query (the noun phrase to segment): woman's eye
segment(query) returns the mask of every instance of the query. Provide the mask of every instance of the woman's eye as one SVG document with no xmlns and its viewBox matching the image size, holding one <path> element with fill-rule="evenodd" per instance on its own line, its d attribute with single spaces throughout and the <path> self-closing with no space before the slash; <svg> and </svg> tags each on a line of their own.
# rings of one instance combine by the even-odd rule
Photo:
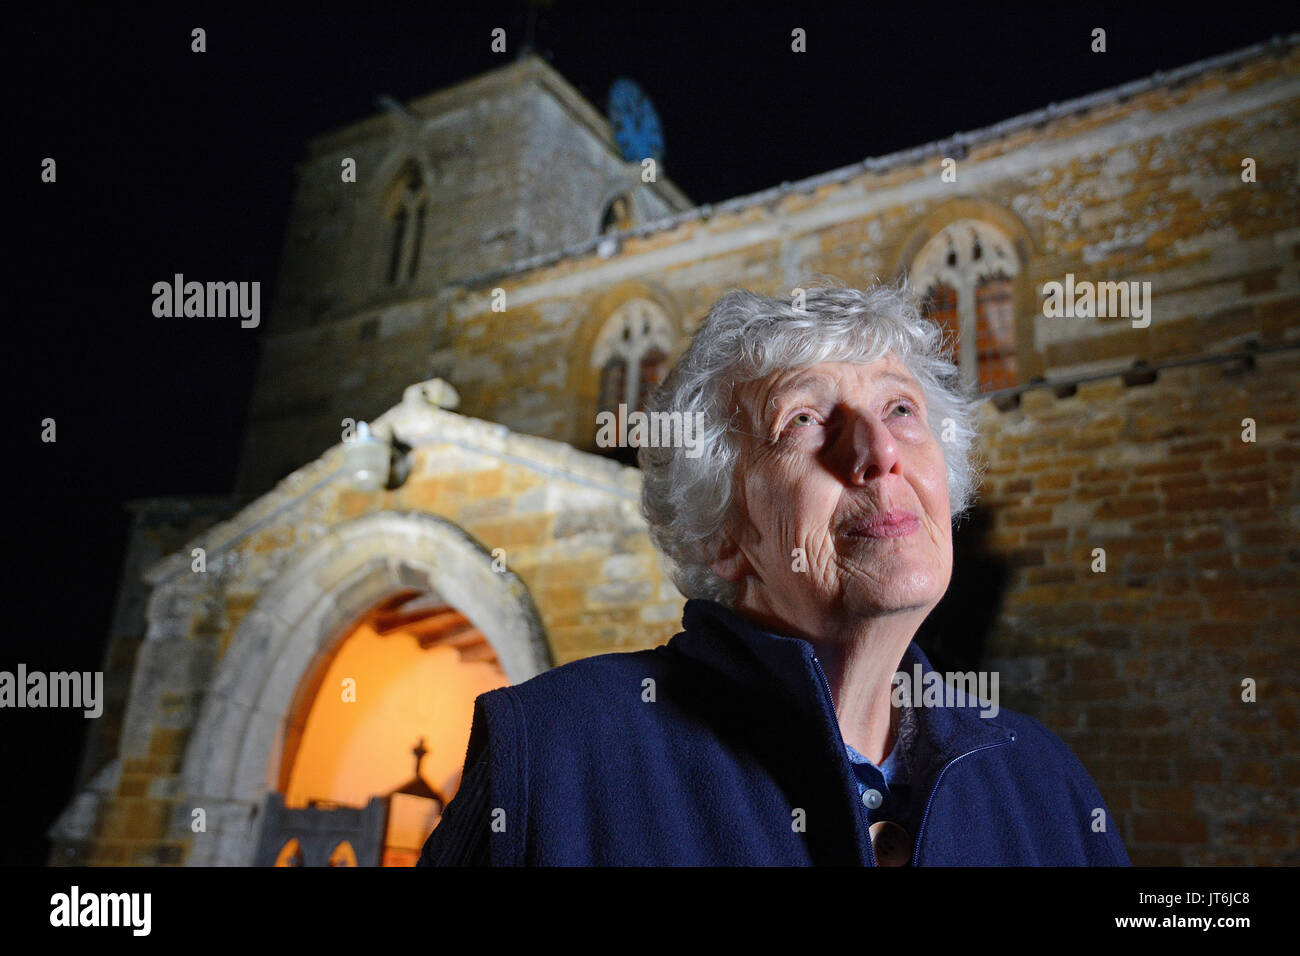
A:
<svg viewBox="0 0 1300 956">
<path fill-rule="evenodd" d="M 918 414 L 915 407 L 910 401 L 902 400 L 894 407 L 894 411 L 905 410 L 910 417 L 914 417 Z"/>
<path fill-rule="evenodd" d="M 817 424 L 817 418 L 815 414 L 810 412 L 799 412 L 789 417 L 781 426 L 779 431 L 774 440 L 779 441 L 791 440 L 796 432 Z"/>
</svg>

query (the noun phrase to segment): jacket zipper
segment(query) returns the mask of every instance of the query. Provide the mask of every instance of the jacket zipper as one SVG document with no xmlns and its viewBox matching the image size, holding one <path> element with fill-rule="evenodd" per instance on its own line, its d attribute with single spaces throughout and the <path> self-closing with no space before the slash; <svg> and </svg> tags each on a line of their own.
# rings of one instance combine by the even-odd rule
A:
<svg viewBox="0 0 1300 956">
<path fill-rule="evenodd" d="M 917 866 L 924 832 L 935 796 L 948 769 L 961 759 L 981 751 L 1006 745 L 1016 740 L 1013 734 L 1009 739 L 981 746 L 965 752 L 948 761 L 941 769 L 929 794 L 920 825 L 917 831 L 911 865 Z M 828 682 L 817 656 L 813 655 L 813 661 L 819 674 L 827 703 L 833 716 L 835 712 L 833 699 Z M 866 839 L 866 844 L 871 865 L 877 866 L 873 846 L 870 839 Z"/>
<path fill-rule="evenodd" d="M 812 658 L 821 679 L 827 705 L 832 716 L 832 721 L 836 728 L 837 734 L 839 734 L 838 723 L 835 713 L 833 697 L 829 687 L 829 683 L 820 664 L 818 657 L 814 654 Z M 869 837 L 865 841 L 870 866 L 878 866 L 874 853 L 874 847 Z M 841 737 L 841 755 L 847 761 L 847 752 Z M 855 816 L 860 815 L 861 811 L 855 802 Z"/>
<path fill-rule="evenodd" d="M 990 744 L 986 744 L 961 754 L 946 763 L 938 775 L 927 799 L 920 826 L 917 831 L 911 864 L 914 868 L 918 865 L 919 855 L 922 844 L 922 839 L 936 793 L 948 769 L 961 759 L 981 751 L 1007 745 L 1015 740 L 1014 734 L 1008 739 Z"/>
<path fill-rule="evenodd" d="M 833 697 L 829 687 L 829 683 L 820 664 L 819 659 L 815 654 L 812 658 L 815 665 L 825 692 L 825 698 L 831 713 L 834 714 L 834 706 Z"/>
</svg>

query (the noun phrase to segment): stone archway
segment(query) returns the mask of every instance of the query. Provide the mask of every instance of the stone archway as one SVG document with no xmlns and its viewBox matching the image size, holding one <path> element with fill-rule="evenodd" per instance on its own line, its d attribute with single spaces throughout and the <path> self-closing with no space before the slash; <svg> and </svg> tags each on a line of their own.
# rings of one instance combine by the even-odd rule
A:
<svg viewBox="0 0 1300 956">
<path fill-rule="evenodd" d="M 427 513 L 377 512 L 340 525 L 312 544 L 263 594 L 239 626 L 220 665 L 186 750 L 181 771 L 182 806 L 171 824 L 172 839 L 190 843 L 189 865 L 251 865 L 260 828 L 257 812 L 267 792 L 275 788 L 286 720 L 303 677 L 369 609 L 397 591 L 415 589 L 439 595 L 465 615 L 490 641 L 510 682 L 522 682 L 553 665 L 538 614 L 524 585 L 512 572 L 493 572 L 491 554 L 456 525 Z M 207 831 L 191 833 L 193 810 L 203 809 Z"/>
</svg>

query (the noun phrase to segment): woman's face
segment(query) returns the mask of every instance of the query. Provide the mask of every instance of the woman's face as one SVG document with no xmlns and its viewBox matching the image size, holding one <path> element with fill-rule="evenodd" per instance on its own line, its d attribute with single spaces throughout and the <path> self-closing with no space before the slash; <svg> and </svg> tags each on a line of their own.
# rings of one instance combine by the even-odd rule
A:
<svg viewBox="0 0 1300 956">
<path fill-rule="evenodd" d="M 816 623 L 913 611 L 925 617 L 947 591 L 952 565 L 951 522 L 943 451 L 931 430 L 923 391 L 898 359 L 888 353 L 874 364 L 825 363 L 806 369 L 783 372 L 736 387 L 743 434 L 730 548 L 712 567 L 724 577 L 742 584 L 742 607 L 768 613 L 808 633 L 818 631 Z"/>
</svg>

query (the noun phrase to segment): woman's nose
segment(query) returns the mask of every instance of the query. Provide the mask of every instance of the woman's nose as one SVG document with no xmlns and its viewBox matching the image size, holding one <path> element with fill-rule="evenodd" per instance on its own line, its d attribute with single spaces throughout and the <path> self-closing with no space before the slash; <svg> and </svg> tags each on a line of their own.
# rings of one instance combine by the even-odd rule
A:
<svg viewBox="0 0 1300 956">
<path fill-rule="evenodd" d="M 846 458 L 846 477 L 851 484 L 865 484 L 891 472 L 900 472 L 901 466 L 894 437 L 885 423 L 869 413 L 852 412 L 848 430 L 848 446 Z"/>
</svg>

